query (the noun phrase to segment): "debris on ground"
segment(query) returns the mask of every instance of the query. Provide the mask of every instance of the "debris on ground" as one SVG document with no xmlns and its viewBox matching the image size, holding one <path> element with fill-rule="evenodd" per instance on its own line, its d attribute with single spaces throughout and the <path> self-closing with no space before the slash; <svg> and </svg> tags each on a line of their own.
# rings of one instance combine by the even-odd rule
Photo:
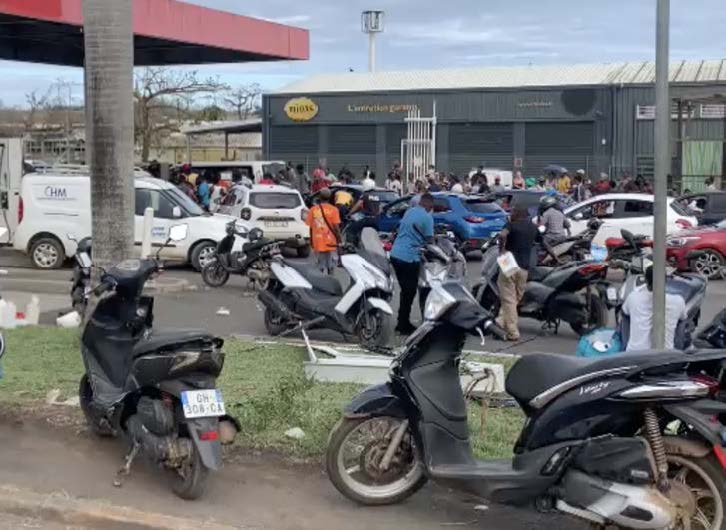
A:
<svg viewBox="0 0 726 530">
<path fill-rule="evenodd" d="M 300 440 L 305 437 L 305 433 L 302 429 L 298 427 L 295 427 L 290 429 L 285 432 L 285 436 L 292 439 L 299 440 Z"/>
<path fill-rule="evenodd" d="M 217 315 L 222 316 L 228 316 L 231 314 L 230 310 L 224 307 L 220 307 L 216 312 Z"/>
</svg>

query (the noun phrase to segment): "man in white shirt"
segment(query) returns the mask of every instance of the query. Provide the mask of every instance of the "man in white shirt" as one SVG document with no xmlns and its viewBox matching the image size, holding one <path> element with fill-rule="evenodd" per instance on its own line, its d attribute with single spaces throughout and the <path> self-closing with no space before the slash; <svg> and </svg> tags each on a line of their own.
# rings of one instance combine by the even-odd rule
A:
<svg viewBox="0 0 726 530">
<path fill-rule="evenodd" d="M 652 349 L 652 341 L 651 337 L 653 324 L 653 267 L 648 267 L 645 272 L 646 286 L 640 286 L 630 293 L 623 305 L 623 313 L 630 316 L 629 340 L 625 351 L 640 351 Z M 666 293 L 666 313 L 665 346 L 669 351 L 674 349 L 674 339 L 675 331 L 679 321 L 687 316 L 685 302 L 682 296 Z"/>
</svg>

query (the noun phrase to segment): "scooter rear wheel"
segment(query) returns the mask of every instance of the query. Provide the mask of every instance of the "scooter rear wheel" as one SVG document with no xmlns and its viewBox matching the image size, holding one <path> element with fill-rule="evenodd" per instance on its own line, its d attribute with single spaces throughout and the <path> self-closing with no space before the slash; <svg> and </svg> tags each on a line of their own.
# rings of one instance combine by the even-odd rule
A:
<svg viewBox="0 0 726 530">
<path fill-rule="evenodd" d="M 209 471 L 202 462 L 199 453 L 195 447 L 193 447 L 192 453 L 186 463 L 179 469 L 173 471 L 174 475 L 171 486 L 174 493 L 181 498 L 185 500 L 195 500 L 201 497 L 205 492 L 209 475 Z"/>
<path fill-rule="evenodd" d="M 412 435 L 407 432 L 391 463 L 391 468 L 382 472 L 378 467 L 391 437 L 385 437 L 400 424 L 401 419 L 390 417 L 355 418 L 343 418 L 338 422 L 331 433 L 325 459 L 327 473 L 331 481 L 338 491 L 348 498 L 361 504 L 370 506 L 394 504 L 401 502 L 422 488 L 427 480 L 424 470 L 424 466 Z M 359 454 L 346 454 L 348 447 L 360 449 Z M 367 433 L 368 439 L 363 438 Z"/>
<path fill-rule="evenodd" d="M 367 348 L 374 349 L 390 346 L 393 327 L 393 320 L 392 316 L 376 308 L 366 310 L 359 315 L 355 331 L 361 345 Z"/>
<path fill-rule="evenodd" d="M 80 406 L 90 429 L 93 434 L 99 437 L 112 437 L 114 434 L 112 429 L 108 426 L 101 423 L 101 420 L 94 415 L 91 409 L 91 403 L 93 400 L 93 391 L 87 374 L 84 374 L 80 380 L 79 391 L 79 398 Z"/>
<path fill-rule="evenodd" d="M 229 271 L 225 269 L 223 265 L 217 261 L 214 261 L 202 269 L 202 278 L 205 284 L 211 287 L 220 287 L 226 284 L 230 276 Z"/>
</svg>

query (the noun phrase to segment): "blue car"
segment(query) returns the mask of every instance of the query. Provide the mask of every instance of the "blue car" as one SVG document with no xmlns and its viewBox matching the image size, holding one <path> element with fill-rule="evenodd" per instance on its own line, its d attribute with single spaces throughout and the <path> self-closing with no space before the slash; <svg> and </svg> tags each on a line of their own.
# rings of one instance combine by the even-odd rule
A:
<svg viewBox="0 0 726 530">
<path fill-rule="evenodd" d="M 434 201 L 433 217 L 436 225 L 446 225 L 449 230 L 453 231 L 459 241 L 467 243 L 466 247 L 472 249 L 479 249 L 483 242 L 502 230 L 507 220 L 507 214 L 497 203 L 480 196 L 453 194 L 449 192 L 433 193 Z M 380 233 L 386 234 L 395 231 L 405 212 L 409 207 L 412 196 L 408 196 L 386 205 L 382 210 L 378 220 L 378 229 Z"/>
</svg>

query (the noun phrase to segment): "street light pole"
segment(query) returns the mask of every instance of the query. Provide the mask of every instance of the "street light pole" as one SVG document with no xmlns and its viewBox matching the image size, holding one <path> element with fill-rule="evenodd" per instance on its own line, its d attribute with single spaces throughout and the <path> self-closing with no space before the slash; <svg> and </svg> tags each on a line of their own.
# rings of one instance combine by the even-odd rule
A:
<svg viewBox="0 0 726 530">
<path fill-rule="evenodd" d="M 369 10 L 362 13 L 361 23 L 362 25 L 362 31 L 369 36 L 369 51 L 368 56 L 369 68 L 369 72 L 376 72 L 376 45 L 375 47 L 376 34 L 384 31 L 384 11 L 373 11 Z"/>
<path fill-rule="evenodd" d="M 671 104 L 669 93 L 669 34 L 670 0 L 657 0 L 656 55 L 656 78 L 655 161 L 654 190 L 655 197 L 654 210 L 653 285 L 653 346 L 656 350 L 665 348 L 666 304 L 665 290 L 666 284 L 666 245 L 667 223 L 667 175 L 671 170 L 671 151 L 670 138 Z"/>
</svg>

